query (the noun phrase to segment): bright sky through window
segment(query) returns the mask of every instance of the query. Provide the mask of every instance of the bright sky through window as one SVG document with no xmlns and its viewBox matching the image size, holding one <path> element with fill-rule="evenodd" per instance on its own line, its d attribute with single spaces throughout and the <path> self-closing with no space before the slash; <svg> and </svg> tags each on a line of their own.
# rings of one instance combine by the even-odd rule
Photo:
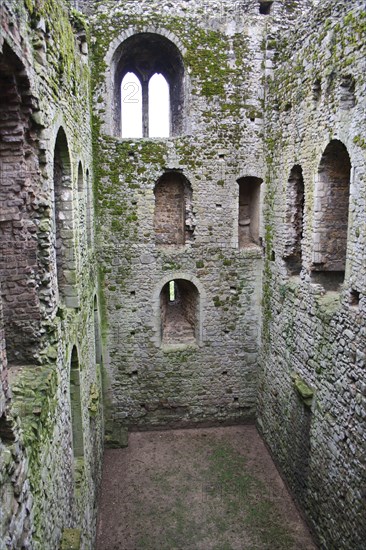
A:
<svg viewBox="0 0 366 550">
<path fill-rule="evenodd" d="M 123 79 L 121 85 L 121 105 L 122 137 L 127 138 L 141 138 L 143 134 L 142 131 L 142 94 L 140 81 L 134 73 L 127 73 Z"/>
<path fill-rule="evenodd" d="M 169 86 L 165 78 L 160 74 L 154 74 L 149 81 L 149 137 L 169 137 L 170 131 L 170 109 Z"/>
<path fill-rule="evenodd" d="M 170 281 L 169 284 L 169 300 L 170 302 L 175 301 L 175 285 L 174 281 Z"/>
</svg>

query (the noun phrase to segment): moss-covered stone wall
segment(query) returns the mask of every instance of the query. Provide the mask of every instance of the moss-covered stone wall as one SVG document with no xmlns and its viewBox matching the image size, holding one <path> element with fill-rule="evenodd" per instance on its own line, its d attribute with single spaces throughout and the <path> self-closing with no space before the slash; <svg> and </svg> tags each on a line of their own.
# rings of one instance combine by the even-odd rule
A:
<svg viewBox="0 0 366 550">
<path fill-rule="evenodd" d="M 323 548 L 362 549 L 366 538 L 364 517 L 366 478 L 364 455 L 365 385 L 366 246 L 365 219 L 365 13 L 362 1 L 276 0 L 261 13 L 258 0 L 169 2 L 92 0 L 65 3 L 54 0 L 5 0 L 0 7 L 0 75 L 13 102 L 8 119 L 3 101 L 0 111 L 0 159 L 12 159 L 0 165 L 2 207 L 0 213 L 1 272 L 0 329 L 0 548 L 93 547 L 105 415 L 107 443 L 125 445 L 127 429 L 255 421 Z M 121 44 L 142 32 L 158 37 L 169 60 L 177 63 L 178 82 L 173 113 L 177 120 L 172 138 L 122 139 L 118 131 L 118 78 L 122 76 Z M 334 200 L 326 179 L 333 178 L 328 145 L 345 151 L 351 165 L 346 258 L 335 274 L 324 268 L 318 256 L 319 205 Z M 174 246 L 155 236 L 155 184 L 169 171 L 184 182 L 184 243 Z M 261 186 L 251 213 L 244 191 L 239 209 L 239 182 Z M 62 142 L 63 174 L 55 194 L 55 146 Z M 72 407 L 71 366 L 77 383 L 77 407 Z M 60 245 L 67 243 L 62 253 L 63 289 L 59 288 Z M 338 234 L 337 218 L 345 210 L 344 205 L 329 216 Z M 18 288 L 33 301 L 21 309 Z M 177 296 L 171 298 L 166 284 L 175 279 Z M 289 250 L 296 245 L 297 265 L 291 264 Z M 73 417 L 82 428 L 82 437 L 75 437 Z M 328 173 L 319 175 L 325 153 Z M 247 238 L 251 221 L 256 238 Z M 6 344 L 10 325 L 14 339 Z M 238 242 L 242 227 L 246 237 Z"/>
<path fill-rule="evenodd" d="M 311 16 L 290 32 L 277 34 L 272 45 L 273 68 L 267 75 L 266 128 L 267 168 L 267 192 L 265 201 L 266 249 L 263 289 L 263 333 L 261 371 L 258 392 L 258 424 L 285 477 L 305 512 L 323 548 L 363 548 L 365 537 L 365 471 L 364 450 L 365 388 L 364 383 L 365 351 L 364 347 L 366 304 L 365 293 L 365 196 L 365 154 L 361 137 L 364 131 L 365 93 L 364 55 L 365 17 L 362 3 L 321 2 Z M 325 272 L 322 282 L 313 270 L 319 268 L 314 261 L 316 212 L 315 200 L 319 166 L 324 151 L 331 140 L 339 140 L 346 147 L 351 161 L 349 214 L 345 278 L 342 286 L 324 285 L 331 274 Z M 291 221 L 285 214 L 291 189 L 290 173 L 294 165 L 301 166 L 304 183 L 304 219 L 302 231 L 302 270 L 298 276 L 293 276 L 286 260 L 286 243 L 292 230 Z M 342 221 L 335 210 L 335 230 Z"/>
<path fill-rule="evenodd" d="M 189 425 L 197 423 L 238 422 L 254 418 L 257 375 L 257 358 L 260 330 L 260 300 L 262 249 L 254 244 L 239 251 L 238 242 L 239 178 L 243 176 L 263 177 L 262 134 L 263 130 L 262 65 L 264 54 L 265 21 L 249 2 L 236 13 L 231 4 L 214 5 L 192 4 L 189 10 L 151 2 L 123 4 L 111 2 L 98 6 L 93 17 L 92 32 L 96 39 L 93 51 L 93 76 L 95 167 L 97 178 L 98 248 L 105 317 L 104 335 L 108 358 L 112 420 L 130 427 Z M 110 120 L 115 109 L 108 85 L 114 82 L 114 53 L 126 37 L 139 32 L 155 32 L 173 42 L 182 55 L 184 67 L 184 109 L 181 135 L 167 139 L 122 139 L 114 134 Z M 190 211 L 194 221 L 189 241 L 183 246 L 160 246 L 154 232 L 155 186 L 161 176 L 170 170 L 183 174 L 192 188 Z M 199 294 L 198 336 L 195 345 L 186 345 L 178 339 L 173 346 L 165 346 L 161 339 L 162 323 L 160 293 L 165 283 L 174 279 L 187 279 L 197 287 Z"/>
<path fill-rule="evenodd" d="M 37 161 L 30 166 L 21 159 L 30 153 L 22 150 L 22 140 L 13 140 L 13 148 L 20 161 L 13 164 L 13 184 L 4 206 L 12 207 L 20 244 L 25 252 L 36 244 L 31 263 L 16 276 L 20 286 L 33 288 L 39 303 L 39 326 L 33 336 L 34 345 L 28 348 L 27 361 L 13 363 L 14 352 L 7 358 L 6 331 L 1 333 L 2 372 L 3 390 L 0 394 L 0 414 L 3 428 L 0 434 L 0 477 L 2 486 L 1 499 L 0 548 L 58 548 L 65 529 L 78 528 L 81 536 L 81 548 L 92 548 L 95 531 L 96 496 L 101 470 L 102 435 L 102 414 L 100 369 L 96 363 L 94 298 L 97 292 L 97 277 L 92 242 L 84 220 L 91 219 L 92 177 L 93 173 L 90 114 L 90 74 L 88 54 L 88 28 L 82 15 L 65 4 L 51 0 L 44 2 L 30 1 L 23 2 L 5 1 L 0 7 L 1 21 L 0 50 L 2 56 L 11 55 L 14 60 L 14 78 L 26 84 L 27 93 L 20 99 L 22 112 L 27 114 L 31 121 L 24 131 L 30 132 L 37 151 Z M 72 244 L 68 253 L 75 268 L 68 281 L 73 290 L 72 299 L 63 300 L 58 291 L 56 256 L 59 243 L 55 242 L 55 225 L 59 222 L 54 211 L 54 153 L 56 138 L 61 127 L 66 137 L 66 152 L 69 163 L 68 207 L 72 213 L 68 239 Z M 70 364 L 73 345 L 77 349 L 80 374 L 80 386 L 84 447 L 84 456 L 76 460 L 73 453 L 70 399 Z M 23 310 L 18 306 L 4 310 L 2 330 L 10 313 L 21 331 Z M 8 135 L 6 117 L 1 117 L 0 133 L 5 146 Z M 21 200 L 16 201 L 11 193 L 17 188 Z M 3 79 L 13 77 L 8 68 Z M 11 244 L 2 238 L 1 247 Z M 22 214 L 23 202 L 26 206 L 27 215 Z M 2 299 L 10 299 L 4 289 Z M 18 136 L 23 131 L 19 120 Z"/>
</svg>

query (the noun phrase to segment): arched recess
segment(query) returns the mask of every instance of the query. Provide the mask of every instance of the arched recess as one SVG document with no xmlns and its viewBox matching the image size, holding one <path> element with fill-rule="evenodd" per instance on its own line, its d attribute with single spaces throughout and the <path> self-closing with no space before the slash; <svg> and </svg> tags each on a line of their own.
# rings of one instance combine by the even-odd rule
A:
<svg viewBox="0 0 366 550">
<path fill-rule="evenodd" d="M 292 275 L 298 275 L 302 267 L 302 243 L 304 220 L 304 182 L 302 169 L 300 165 L 294 165 L 291 169 L 287 184 L 286 203 L 285 232 L 286 236 L 284 254 L 284 258 L 288 272 Z"/>
<path fill-rule="evenodd" d="M 65 132 L 61 126 L 58 132 L 56 139 L 54 153 L 54 168 L 53 172 L 54 186 L 55 245 L 57 272 L 57 279 L 59 296 L 64 303 L 70 307 L 77 307 L 76 272 L 74 242 L 74 220 L 73 197 L 73 190 L 71 174 L 71 167 L 68 144 Z"/>
<path fill-rule="evenodd" d="M 70 368 L 70 406 L 71 414 L 72 436 L 73 455 L 75 458 L 84 456 L 84 447 L 82 413 L 81 395 L 80 386 L 80 368 L 77 349 L 75 345 L 72 349 Z"/>
<path fill-rule="evenodd" d="M 184 175 L 178 172 L 170 171 L 161 176 L 155 186 L 154 192 L 155 196 L 154 224 L 155 240 L 156 244 L 162 246 L 169 246 L 173 245 L 180 246 L 194 242 L 195 219 L 192 202 L 192 189 L 190 183 Z"/>
<path fill-rule="evenodd" d="M 86 172 L 86 223 L 87 239 L 87 243 L 89 247 L 92 245 L 93 231 L 92 222 L 93 218 L 93 214 L 92 210 L 93 206 L 92 197 L 91 181 L 89 169 L 87 169 Z"/>
<path fill-rule="evenodd" d="M 238 226 L 238 240 L 239 248 L 242 248 L 250 246 L 254 244 L 259 244 L 260 203 L 260 187 L 263 181 L 263 180 L 257 177 L 249 176 L 238 178 L 237 182 L 239 186 L 239 203 Z"/>
<path fill-rule="evenodd" d="M 93 309 L 94 313 L 94 331 L 95 353 L 95 362 L 98 366 L 102 364 L 102 347 L 100 327 L 100 320 L 99 313 L 97 296 L 95 296 L 94 299 Z"/>
<path fill-rule="evenodd" d="M 135 33 L 122 42 L 115 51 L 112 59 L 113 81 L 113 105 L 114 135 L 121 136 L 121 83 L 127 73 L 133 73 L 141 84 L 142 103 L 143 137 L 149 137 L 148 91 L 148 84 L 153 75 L 160 74 L 164 77 L 169 86 L 170 98 L 170 135 L 178 135 L 182 132 L 184 95 L 183 90 L 184 67 L 181 54 L 176 45 L 167 38 L 159 34 L 150 32 Z"/>
<path fill-rule="evenodd" d="M 40 180 L 38 158 L 39 153 L 37 128 L 31 117 L 37 109 L 37 100 L 32 94 L 25 68 L 17 56 L 4 41 L 0 61 L 0 260 L 0 283 L 8 364 L 25 364 L 33 362 L 39 341 L 40 309 L 38 293 L 39 278 L 37 229 L 40 213 L 36 200 L 40 193 L 39 184 Z"/>
<path fill-rule="evenodd" d="M 156 342 L 157 346 L 166 345 L 182 345 L 193 344 L 202 345 L 204 337 L 204 306 L 206 302 L 206 294 L 200 281 L 195 277 L 190 274 L 183 272 L 176 272 L 164 277 L 155 290 L 153 298 L 155 317 Z"/>
<path fill-rule="evenodd" d="M 163 286 L 160 295 L 161 323 L 161 338 L 163 344 L 185 344 L 197 342 L 199 330 L 199 294 L 195 285 L 190 281 L 182 279 L 172 279 Z"/>
<path fill-rule="evenodd" d="M 325 149 L 320 161 L 315 189 L 314 213 L 313 248 L 313 260 L 312 269 L 315 274 L 314 278 L 325 285 L 336 286 L 344 281 L 346 260 L 349 204 L 351 163 L 346 146 L 340 141 L 335 139 L 330 142 Z"/>
</svg>

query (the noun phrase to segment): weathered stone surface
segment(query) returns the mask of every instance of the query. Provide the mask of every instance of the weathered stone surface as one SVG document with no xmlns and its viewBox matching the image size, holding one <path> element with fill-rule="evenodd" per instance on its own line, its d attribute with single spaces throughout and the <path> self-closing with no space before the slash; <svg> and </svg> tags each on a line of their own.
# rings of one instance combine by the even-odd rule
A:
<svg viewBox="0 0 366 550">
<path fill-rule="evenodd" d="M 102 410 L 96 403 L 96 387 L 101 391 L 100 378 L 95 361 L 95 335 L 93 303 L 96 290 L 96 271 L 86 227 L 76 225 L 76 213 L 86 220 L 86 185 L 79 191 L 76 177 L 80 161 L 85 182 L 92 169 L 90 112 L 88 96 L 90 70 L 77 44 L 69 8 L 61 2 L 49 1 L 46 6 L 9 0 L 1 3 L 0 66 L 0 217 L 0 377 L 0 549 L 25 548 L 34 549 L 59 548 L 63 529 L 81 525 L 81 548 L 89 548 L 95 532 L 94 502 L 100 474 L 102 443 Z M 77 491 L 72 454 L 72 433 L 70 403 L 70 356 L 73 343 L 77 345 L 82 366 L 82 415 L 85 469 Z M 58 217 L 54 211 L 55 163 L 55 143 L 61 125 L 65 134 L 70 162 L 69 174 L 60 174 L 62 202 Z M 60 288 L 61 272 L 57 273 L 57 244 L 55 237 L 55 223 L 61 222 L 59 234 L 64 241 L 62 258 L 68 285 L 67 297 L 72 308 L 82 305 L 84 310 L 67 308 L 61 302 Z M 90 211 L 88 231 L 93 218 Z M 89 410 L 90 401 L 94 406 L 92 414 Z"/>
<path fill-rule="evenodd" d="M 273 2 L 215 0 L 100 2 L 81 0 L 71 3 L 4 0 L 1 5 L 0 66 L 0 379 L 0 548 L 59 548 L 63 533 L 80 527 L 80 548 L 90 549 L 95 531 L 95 498 L 100 477 L 104 414 L 106 441 L 117 446 L 126 444 L 128 428 L 240 422 L 254 418 L 324 548 L 362 549 L 366 538 L 364 517 L 366 477 L 364 454 L 366 302 L 365 165 L 365 15 L 363 1 L 277 0 Z M 137 71 L 145 90 L 154 70 L 170 79 L 172 136 L 168 138 L 121 139 L 120 134 L 120 83 L 127 70 Z M 144 136 L 149 135 L 146 103 L 143 110 Z"/>
</svg>

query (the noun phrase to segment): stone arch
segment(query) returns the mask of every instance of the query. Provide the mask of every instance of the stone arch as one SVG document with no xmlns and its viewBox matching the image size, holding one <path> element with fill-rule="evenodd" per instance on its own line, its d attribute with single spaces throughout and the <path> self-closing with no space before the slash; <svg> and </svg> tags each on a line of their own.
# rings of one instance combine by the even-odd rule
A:
<svg viewBox="0 0 366 550">
<path fill-rule="evenodd" d="M 67 138 L 64 130 L 61 126 L 57 134 L 54 151 L 53 177 L 54 185 L 54 210 L 55 232 L 55 245 L 58 289 L 59 297 L 70 307 L 79 305 L 74 300 L 77 295 L 76 288 L 76 275 L 74 241 L 74 224 L 73 191 L 71 165 Z"/>
<path fill-rule="evenodd" d="M 184 272 L 176 272 L 164 277 L 155 290 L 153 298 L 156 324 L 156 343 L 158 346 L 165 345 L 182 345 L 193 344 L 202 345 L 203 339 L 204 305 L 206 301 L 206 294 L 202 285 L 195 277 Z M 169 296 L 170 283 L 174 283 L 175 296 L 172 301 Z"/>
<path fill-rule="evenodd" d="M 113 41 L 114 50 L 111 54 L 112 45 L 106 58 L 111 71 L 112 96 L 110 100 L 111 104 L 113 135 L 121 136 L 121 83 L 126 73 L 130 72 L 136 75 L 142 86 L 143 137 L 149 137 L 148 118 L 148 84 L 151 77 L 157 73 L 162 74 L 168 83 L 170 91 L 170 118 L 171 122 L 170 135 L 179 135 L 182 131 L 183 122 L 184 86 L 184 67 L 182 55 L 179 49 L 171 39 L 170 33 L 159 33 L 155 30 L 147 30 L 142 32 L 128 33 L 118 45 Z"/>
<path fill-rule="evenodd" d="M 337 285 L 344 280 L 346 260 L 350 185 L 351 163 L 347 148 L 341 141 L 334 139 L 329 142 L 322 155 L 319 165 L 315 188 L 313 243 L 313 258 L 312 269 L 314 273 L 322 274 L 321 278 Z"/>
<path fill-rule="evenodd" d="M 175 171 L 168 171 L 163 174 L 156 183 L 154 190 L 155 199 L 154 222 L 155 240 L 156 244 L 161 246 L 178 245 L 184 245 L 194 241 L 195 220 L 192 203 L 192 189 L 189 181 L 182 173 Z"/>
<path fill-rule="evenodd" d="M 286 237 L 285 243 L 284 258 L 289 274 L 296 275 L 300 273 L 302 266 L 302 243 L 304 220 L 304 208 L 305 202 L 303 173 L 300 165 L 296 164 L 292 168 L 290 172 L 287 184 L 286 197 L 285 231 Z"/>
<path fill-rule="evenodd" d="M 1 206 L 0 219 L 0 282 L 7 356 L 9 364 L 25 364 L 33 362 L 39 341 L 40 309 L 37 289 L 39 284 L 38 246 L 36 236 L 40 213 L 35 204 L 35 199 L 38 195 L 39 169 L 38 130 L 31 116 L 37 109 L 37 100 L 32 95 L 30 83 L 23 64 L 11 48 L 4 42 L 0 60 L 0 199 Z"/>
<path fill-rule="evenodd" d="M 254 176 L 246 176 L 238 179 L 237 182 L 239 186 L 238 231 L 238 243 L 240 249 L 255 244 L 259 244 L 260 210 L 260 192 L 263 181 L 262 179 Z"/>
<path fill-rule="evenodd" d="M 82 417 L 81 391 L 80 388 L 80 368 L 77 347 L 74 345 L 71 352 L 70 369 L 70 407 L 71 415 L 72 437 L 73 456 L 76 458 L 84 456 L 83 424 Z"/>
</svg>

